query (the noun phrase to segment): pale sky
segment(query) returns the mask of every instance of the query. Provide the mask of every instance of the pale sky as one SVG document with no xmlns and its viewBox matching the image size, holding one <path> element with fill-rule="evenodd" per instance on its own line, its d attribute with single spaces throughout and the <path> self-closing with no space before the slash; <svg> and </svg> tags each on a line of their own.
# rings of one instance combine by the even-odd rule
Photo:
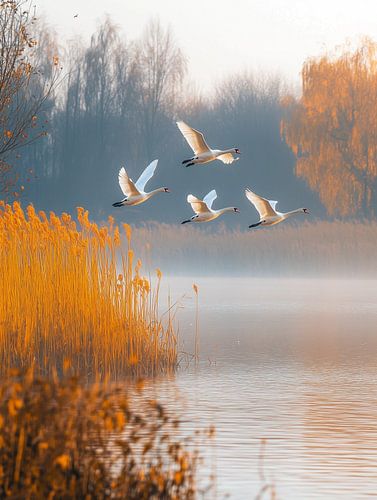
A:
<svg viewBox="0 0 377 500">
<path fill-rule="evenodd" d="M 308 57 L 317 55 L 347 41 L 356 42 L 362 35 L 368 35 L 377 41 L 377 0 L 189 0 L 36 0 L 38 14 L 43 14 L 61 36 L 65 38 L 81 35 L 87 41 L 101 19 L 107 14 L 117 23 L 128 40 L 140 36 L 149 19 L 159 17 L 163 25 L 171 25 L 177 42 L 187 57 L 190 76 L 200 90 L 209 91 L 214 83 L 226 75 L 237 71 L 248 70 L 282 75 L 290 83 L 298 82 L 303 61 Z"/>
</svg>

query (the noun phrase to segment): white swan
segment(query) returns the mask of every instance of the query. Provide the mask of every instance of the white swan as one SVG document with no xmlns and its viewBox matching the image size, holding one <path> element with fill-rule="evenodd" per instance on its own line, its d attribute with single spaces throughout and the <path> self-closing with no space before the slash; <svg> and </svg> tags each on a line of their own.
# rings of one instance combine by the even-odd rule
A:
<svg viewBox="0 0 377 500">
<path fill-rule="evenodd" d="M 189 219 L 184 221 L 180 224 L 184 224 L 190 222 L 208 222 L 215 219 L 224 213 L 230 211 L 235 212 L 239 212 L 239 209 L 235 207 L 229 207 L 218 210 L 213 210 L 211 209 L 213 202 L 217 197 L 217 194 L 215 190 L 212 190 L 201 200 L 191 194 L 187 195 L 187 202 L 190 203 L 192 208 L 195 213 L 196 214 Z"/>
<path fill-rule="evenodd" d="M 278 202 L 276 201 L 268 200 L 254 193 L 250 189 L 246 189 L 245 194 L 249 201 L 254 205 L 260 216 L 260 222 L 250 225 L 249 228 L 256 227 L 260 225 L 266 225 L 268 226 L 277 224 L 285 220 L 291 216 L 297 214 L 302 213 L 309 214 L 309 210 L 306 208 L 301 208 L 285 213 L 281 213 L 275 210 L 276 205 Z"/>
<path fill-rule="evenodd" d="M 158 160 L 156 159 L 148 165 L 140 176 L 135 184 L 129 177 L 124 167 L 121 168 L 119 172 L 119 184 L 123 193 L 126 197 L 119 202 L 112 203 L 112 206 L 119 207 L 126 205 L 137 205 L 146 201 L 158 192 L 169 192 L 168 187 L 162 187 L 149 192 L 144 192 L 145 186 L 153 175 L 157 166 Z"/>
<path fill-rule="evenodd" d="M 221 160 L 224 164 L 230 164 L 240 159 L 238 158 L 234 158 L 233 154 L 240 154 L 240 150 L 237 148 L 233 148 L 225 150 L 212 150 L 207 144 L 202 133 L 192 128 L 182 121 L 175 122 L 176 124 L 196 156 L 182 162 L 186 167 L 196 164 L 202 164 L 210 162 L 217 159 Z"/>
</svg>

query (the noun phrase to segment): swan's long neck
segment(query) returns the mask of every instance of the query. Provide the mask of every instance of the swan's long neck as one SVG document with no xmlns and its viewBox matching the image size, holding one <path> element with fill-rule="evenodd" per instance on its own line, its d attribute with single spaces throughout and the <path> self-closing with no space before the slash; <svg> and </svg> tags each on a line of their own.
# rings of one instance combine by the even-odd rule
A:
<svg viewBox="0 0 377 500">
<path fill-rule="evenodd" d="M 161 192 L 165 192 L 165 188 L 163 187 L 159 188 L 158 188 L 149 192 L 150 193 L 146 193 L 147 196 L 150 197 L 156 194 L 157 193 Z"/>
<path fill-rule="evenodd" d="M 235 148 L 230 148 L 232 149 L 220 150 L 220 154 L 233 153 L 235 152 Z"/>
<path fill-rule="evenodd" d="M 232 212 L 234 211 L 234 207 L 227 207 L 222 209 L 216 210 L 216 214 L 220 215 L 224 213 L 232 211 Z"/>
<path fill-rule="evenodd" d="M 303 213 L 303 212 L 302 208 L 300 208 L 295 210 L 287 212 L 283 214 L 283 218 L 286 219 L 294 215 L 298 214 Z"/>
</svg>

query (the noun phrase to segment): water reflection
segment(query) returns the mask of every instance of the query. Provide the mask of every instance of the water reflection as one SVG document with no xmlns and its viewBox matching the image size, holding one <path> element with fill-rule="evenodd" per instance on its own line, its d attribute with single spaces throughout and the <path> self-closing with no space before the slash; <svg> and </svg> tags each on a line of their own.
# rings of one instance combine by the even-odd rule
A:
<svg viewBox="0 0 377 500">
<path fill-rule="evenodd" d="M 232 498 L 253 498 L 261 488 L 260 457 L 260 439 L 267 438 L 263 473 L 267 481 L 275 483 L 278 498 L 352 498 L 377 497 L 377 337 L 375 328 L 377 316 L 377 282 L 373 281 L 265 280 L 199 279 L 201 358 L 199 367 L 191 366 L 180 371 L 174 380 L 161 379 L 150 385 L 149 390 L 181 414 L 187 432 L 213 424 L 217 430 L 214 446 L 204 452 L 216 468 L 218 497 L 230 493 Z M 185 307 L 180 314 L 180 331 L 185 350 L 193 352 L 194 324 L 194 305 L 189 296 L 183 301 Z M 176 296 L 191 289 L 192 280 L 173 280 L 169 281 L 172 293 Z"/>
</svg>

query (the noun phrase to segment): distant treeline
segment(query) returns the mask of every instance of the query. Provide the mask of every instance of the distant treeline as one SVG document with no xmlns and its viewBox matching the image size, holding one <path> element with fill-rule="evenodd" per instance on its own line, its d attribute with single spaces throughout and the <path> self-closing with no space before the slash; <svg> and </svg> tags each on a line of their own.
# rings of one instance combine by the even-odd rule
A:
<svg viewBox="0 0 377 500">
<path fill-rule="evenodd" d="M 248 187 L 270 199 L 279 199 L 281 210 L 288 210 L 301 206 L 309 207 L 317 217 L 330 216 L 374 218 L 377 207 L 377 122 L 375 110 L 377 105 L 377 44 L 365 38 L 355 50 L 343 47 L 333 54 L 308 59 L 303 65 L 301 95 L 295 95 L 277 75 L 235 74 L 214 85 L 211 94 L 204 98 L 189 81 L 186 58 L 175 41 L 172 31 L 163 27 L 158 20 L 149 21 L 140 39 L 128 40 L 111 19 L 105 18 L 86 46 L 80 40 L 70 41 L 63 51 L 55 34 L 46 26 L 38 24 L 34 39 L 28 41 L 35 53 L 31 66 L 19 61 L 18 69 L 30 68 L 36 91 L 29 90 L 30 98 L 53 79 L 54 69 L 62 67 L 60 83 L 43 100 L 43 108 L 28 117 L 29 129 L 46 136 L 24 148 L 16 163 L 24 181 L 33 174 L 22 193 L 24 197 L 41 208 L 70 211 L 77 206 L 88 208 L 93 217 L 100 218 L 110 215 L 136 223 L 151 219 L 170 223 L 178 221 L 187 213 L 186 197 L 190 192 L 200 197 L 215 187 L 218 193 L 217 207 L 243 204 L 243 190 Z M 167 186 L 173 193 L 169 196 L 159 196 L 140 207 L 117 210 L 110 205 L 122 195 L 117 182 L 118 169 L 124 165 L 135 181 L 148 162 L 156 158 L 160 160 L 156 175 L 148 188 Z M 209 144 L 221 148 L 239 147 L 242 160 L 228 167 L 217 161 L 205 166 L 183 167 L 181 161 L 191 156 L 191 151 L 175 125 L 176 119 L 183 119 L 194 127 L 204 131 Z M 11 143 L 16 135 L 4 126 L 5 143 Z M 241 225 L 247 223 L 251 214 L 246 211 L 239 218 Z M 225 224 L 234 225 L 232 218 L 224 218 Z M 27 142 L 30 136 L 22 132 L 22 139 Z"/>
<path fill-rule="evenodd" d="M 133 229 L 133 246 L 142 259 L 145 272 L 161 266 L 165 273 L 177 275 L 210 275 L 310 277 L 338 277 L 377 278 L 377 222 L 367 222 L 317 221 L 315 222 L 299 222 L 272 227 L 253 230 L 229 229 L 222 225 L 216 225 L 216 232 L 208 232 L 206 227 L 190 225 L 176 227 L 176 225 L 149 223 Z"/>
<path fill-rule="evenodd" d="M 173 223 L 190 211 L 185 198 L 191 192 L 201 197 L 213 188 L 217 188 L 219 206 L 240 205 L 245 187 L 249 186 L 267 196 L 280 199 L 283 207 L 309 206 L 320 214 L 324 213 L 317 198 L 294 173 L 294 156 L 280 136 L 280 124 L 282 117 L 281 97 L 287 92 L 278 76 L 235 75 L 219 83 L 209 98 L 203 98 L 187 82 L 186 60 L 169 30 L 164 29 L 157 20 L 150 22 L 139 40 L 126 40 L 111 20 L 106 19 L 92 37 L 88 47 L 78 41 L 72 42 L 59 57 L 65 76 L 46 106 L 48 136 L 22 151 L 22 165 L 32 169 L 37 178 L 27 184 L 24 197 L 41 208 L 68 211 L 77 206 L 88 208 L 93 216 L 99 218 L 112 214 L 131 223 L 151 219 Z M 169 196 L 161 196 L 140 207 L 119 211 L 110 206 L 121 194 L 117 181 L 117 174 L 121 165 L 125 165 L 135 180 L 147 163 L 157 157 L 161 161 L 150 187 L 168 186 L 173 193 Z M 180 163 L 192 153 L 174 124 L 179 117 L 204 132 L 209 143 L 215 147 L 240 147 L 242 159 L 231 167 L 218 162 L 202 167 L 185 168 Z M 44 43 L 40 47 L 41 57 L 58 51 L 58 41 L 45 25 L 42 30 Z M 246 224 L 249 214 L 240 217 Z M 235 222 L 229 218 L 226 223 Z"/>
</svg>

